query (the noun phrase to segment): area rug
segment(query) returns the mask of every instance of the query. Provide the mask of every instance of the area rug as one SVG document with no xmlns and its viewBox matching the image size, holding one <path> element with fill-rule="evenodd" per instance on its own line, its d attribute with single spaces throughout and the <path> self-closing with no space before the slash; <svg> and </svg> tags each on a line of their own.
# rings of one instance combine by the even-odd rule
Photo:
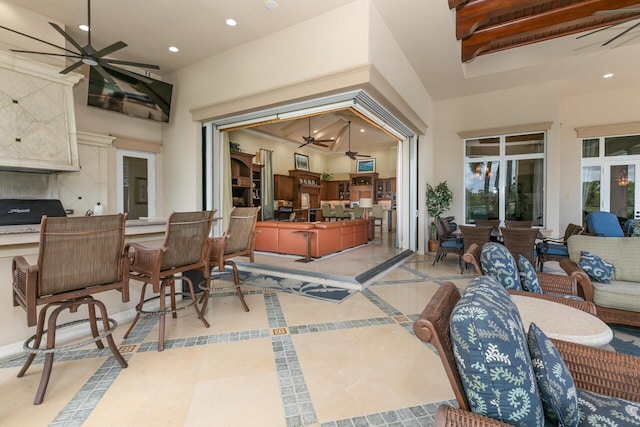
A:
<svg viewBox="0 0 640 427">
<path fill-rule="evenodd" d="M 615 335 L 609 345 L 614 348 L 616 352 L 640 357 L 640 328 L 630 327 L 632 326 L 616 325 L 609 325 L 612 329 Z"/>
<path fill-rule="evenodd" d="M 247 272 L 239 271 L 242 286 L 252 286 L 264 289 L 269 289 L 322 300 L 330 302 L 339 303 L 359 291 L 355 289 L 342 288 L 329 285 L 294 279 L 261 274 L 254 274 Z M 231 273 L 226 272 L 211 278 L 232 282 L 232 278 Z"/>
</svg>

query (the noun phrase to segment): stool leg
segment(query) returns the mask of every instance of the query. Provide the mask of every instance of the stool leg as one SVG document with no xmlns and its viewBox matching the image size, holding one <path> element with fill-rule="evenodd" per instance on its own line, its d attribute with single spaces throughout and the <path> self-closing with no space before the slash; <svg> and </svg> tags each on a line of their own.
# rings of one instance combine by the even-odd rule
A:
<svg viewBox="0 0 640 427">
<path fill-rule="evenodd" d="M 116 346 L 111 333 L 106 336 L 107 343 L 112 353 L 122 367 L 125 368 L 129 366 L 126 361 L 118 350 L 117 346 Z M 104 304 L 100 301 L 96 300 L 92 300 L 89 304 L 90 306 L 97 305 L 101 313 L 101 317 L 103 322 L 103 327 L 105 331 L 109 330 L 110 326 L 109 322 L 106 308 Z"/>
<path fill-rule="evenodd" d="M 38 321 L 36 329 L 34 342 L 33 344 L 33 348 L 39 348 L 40 346 L 44 329 L 44 324 L 46 316 L 46 312 L 51 305 L 47 303 L 41 310 L 38 316 Z M 30 353 L 27 357 L 26 361 L 22 368 L 17 375 L 18 378 L 22 377 L 26 372 L 35 358 L 35 353 Z"/>
<path fill-rule="evenodd" d="M 194 302 L 193 306 L 197 316 L 203 323 L 209 329 L 210 325 L 203 314 L 203 312 L 199 308 L 196 301 L 196 297 L 194 288 L 192 280 L 188 277 L 182 276 L 181 279 L 187 283 L 189 287 L 189 290 L 191 298 Z"/>
<path fill-rule="evenodd" d="M 248 306 L 245 301 L 240 285 L 239 273 L 236 264 L 232 261 L 226 261 L 225 264 L 231 266 L 233 270 L 233 273 L 234 283 L 236 286 L 236 291 L 240 299 L 242 304 L 245 311 L 246 312 L 250 311 Z"/>
<path fill-rule="evenodd" d="M 54 357 L 54 353 L 45 353 L 45 361 L 39 386 L 34 399 L 34 405 L 38 405 L 42 403 L 49 381 L 52 369 Z M 55 347 L 55 337 L 57 317 L 62 311 L 69 307 L 70 304 L 63 304 L 54 310 L 49 318 L 48 322 L 47 341 L 46 348 L 51 349 Z"/>
<path fill-rule="evenodd" d="M 142 309 L 144 302 L 144 298 L 147 285 L 147 283 L 144 283 L 142 288 L 140 297 L 140 301 L 138 305 L 136 305 L 136 315 L 132 323 L 129 328 L 124 335 L 123 338 L 127 338 L 133 329 L 140 317 L 140 312 Z"/>
<path fill-rule="evenodd" d="M 166 279 L 161 282 L 160 287 L 160 292 L 159 305 L 160 303 L 159 312 L 159 324 L 158 347 L 158 351 L 163 351 L 164 349 L 165 323 L 166 299 L 165 300 L 166 295 L 165 288 L 167 279 Z M 172 278 L 168 280 L 172 280 Z"/>
<path fill-rule="evenodd" d="M 96 317 L 95 308 L 91 302 L 87 302 L 88 309 L 89 315 L 89 321 L 91 329 L 92 335 L 94 338 L 99 335 L 97 325 L 97 321 Z M 99 349 L 103 349 L 104 345 L 101 340 L 94 342 Z M 94 299 L 90 296 L 86 298 L 89 300 Z"/>
</svg>

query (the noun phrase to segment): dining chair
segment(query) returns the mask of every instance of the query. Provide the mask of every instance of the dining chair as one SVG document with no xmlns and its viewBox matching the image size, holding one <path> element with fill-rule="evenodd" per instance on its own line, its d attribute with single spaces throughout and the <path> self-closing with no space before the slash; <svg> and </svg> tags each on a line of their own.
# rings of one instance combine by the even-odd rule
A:
<svg viewBox="0 0 640 427">
<path fill-rule="evenodd" d="M 532 265 L 536 266 L 536 256 L 535 243 L 538 238 L 539 232 L 538 228 L 518 228 L 502 227 L 500 228 L 504 244 L 516 260 L 518 259 L 518 255 L 523 255 Z"/>
<path fill-rule="evenodd" d="M 571 223 L 566 227 L 563 237 L 559 239 L 548 238 L 546 237 L 541 241 L 536 244 L 536 249 L 538 260 L 539 271 L 542 272 L 544 263 L 548 261 L 559 261 L 566 258 L 569 258 L 569 254 L 567 242 L 568 238 L 574 235 L 581 234 L 583 230 L 581 226 Z"/>
<path fill-rule="evenodd" d="M 498 219 L 475 219 L 475 225 L 478 226 L 491 226 L 494 230 L 495 231 L 499 231 L 500 224 L 500 220 Z"/>
<path fill-rule="evenodd" d="M 445 258 L 448 253 L 454 253 L 458 255 L 459 259 L 459 264 L 461 268 L 463 267 L 462 259 L 464 244 L 460 239 L 456 237 L 448 236 L 441 220 L 436 220 L 432 223 L 435 224 L 438 241 L 438 248 L 432 265 L 433 265 Z"/>
<path fill-rule="evenodd" d="M 210 280 L 210 272 L 208 259 L 209 251 L 208 240 L 215 210 L 211 211 L 173 212 L 168 219 L 164 243 L 159 247 L 149 248 L 137 243 L 130 243 L 125 246 L 125 252 L 130 253 L 130 273 L 132 278 L 143 283 L 139 302 L 135 307 L 137 314 L 123 338 L 127 338 L 135 326 L 141 315 L 159 315 L 158 351 L 164 351 L 165 317 L 169 312 L 174 319 L 179 311 L 193 306 L 196 315 L 207 328 L 210 326 L 196 303 L 193 281 L 182 273 L 192 270 L 200 270 L 208 287 Z M 188 292 L 177 292 L 191 299 L 177 307 L 175 283 L 177 279 L 188 285 Z M 145 300 L 145 292 L 148 285 L 152 285 L 152 291 L 158 295 Z M 159 308 L 145 308 L 144 304 L 159 299 Z M 166 306 L 167 289 L 170 297 L 170 307 Z"/>
<path fill-rule="evenodd" d="M 383 214 L 384 216 L 382 205 L 377 204 L 372 206 L 371 210 L 371 214 L 368 217 L 373 218 L 374 222 L 374 227 L 379 227 L 380 229 L 380 234 L 382 237 L 383 229 Z"/>
<path fill-rule="evenodd" d="M 343 220 L 349 218 L 351 217 L 346 213 L 344 209 L 344 205 L 340 204 L 336 204 L 335 207 L 335 216 L 337 220 Z"/>
<path fill-rule="evenodd" d="M 486 243 L 490 241 L 491 235 L 493 228 L 491 225 L 487 226 L 472 226 L 458 225 L 461 232 L 463 244 L 463 254 L 467 252 L 472 244 L 476 244 L 481 248 Z M 469 266 L 467 262 L 462 262 L 461 274 L 463 274 L 465 269 Z"/>
<path fill-rule="evenodd" d="M 124 231 L 126 214 L 97 216 L 41 218 L 39 250 L 36 264 L 30 265 L 21 255 L 12 259 L 13 295 L 13 305 L 22 307 L 27 313 L 27 326 L 36 326 L 35 334 L 23 344 L 28 354 L 26 361 L 17 376 L 22 378 L 38 354 L 44 356 L 44 366 L 34 402 L 37 406 L 42 402 L 49 382 L 55 353 L 64 353 L 93 342 L 101 349 L 105 347 L 101 340 L 105 338 L 112 354 L 123 368 L 127 368 L 127 363 L 117 349 L 112 336 L 117 324 L 115 320 L 108 318 L 106 307 L 102 302 L 94 298 L 95 294 L 111 290 L 120 291 L 123 303 L 129 301 L 128 257 L 124 251 Z M 57 329 L 88 321 L 92 337 L 82 342 L 56 347 Z M 58 324 L 58 316 L 66 310 L 75 315 L 80 306 L 87 306 L 89 318 Z M 97 320 L 102 321 L 102 334 L 98 330 Z M 46 334 L 46 346 L 41 349 L 41 343 Z M 100 316 L 96 318 L 96 307 L 100 312 Z M 53 309 L 47 320 L 47 312 Z M 43 306 L 38 313 L 37 308 Z"/>
<path fill-rule="evenodd" d="M 332 212 L 331 207 L 328 205 L 322 205 L 322 214 L 324 221 L 329 221 L 332 219 L 336 219 L 336 217 L 335 212 Z"/>
<path fill-rule="evenodd" d="M 363 208 L 359 206 L 354 206 L 353 211 L 354 215 L 354 219 L 362 219 L 364 215 L 364 208 Z"/>
<path fill-rule="evenodd" d="M 531 228 L 533 223 L 533 221 L 516 220 L 505 220 L 505 227 L 510 228 Z"/>
<path fill-rule="evenodd" d="M 226 264 L 232 268 L 234 283 L 234 287 L 245 311 L 249 311 L 240 287 L 240 280 L 237 265 L 230 259 L 235 257 L 244 256 L 249 257 L 250 262 L 254 263 L 254 256 L 256 233 L 256 226 L 257 220 L 261 207 L 235 207 L 230 213 L 227 231 L 220 237 L 209 238 L 209 266 L 217 268 L 219 272 L 223 272 Z M 208 304 L 208 300 L 212 289 L 211 281 L 208 281 L 205 287 L 201 287 L 204 291 L 200 299 L 202 305 L 201 312 L 205 312 Z"/>
</svg>

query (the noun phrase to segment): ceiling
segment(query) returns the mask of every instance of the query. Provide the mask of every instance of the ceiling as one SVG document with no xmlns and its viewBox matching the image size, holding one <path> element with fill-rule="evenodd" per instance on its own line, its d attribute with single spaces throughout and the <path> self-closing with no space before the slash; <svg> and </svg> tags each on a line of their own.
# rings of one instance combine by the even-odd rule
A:
<svg viewBox="0 0 640 427">
<path fill-rule="evenodd" d="M 640 5 L 640 1 L 609 0 L 371 0 L 434 101 L 537 83 L 555 82 L 565 94 L 616 88 L 636 84 L 640 68 L 640 32 L 637 28 L 604 48 L 600 45 L 636 22 L 626 23 L 583 38 L 576 37 L 610 20 L 630 17 L 593 15 L 593 11 Z M 162 75 L 243 44 L 260 38 L 357 0 L 277 0 L 278 8 L 272 11 L 264 7 L 264 0 L 181 0 L 178 8 L 176 0 L 154 0 L 151 8 L 148 2 L 124 0 L 92 0 L 92 45 L 101 48 L 121 39 L 130 45 L 117 52 L 116 59 L 158 64 Z M 13 3 L 62 23 L 75 39 L 85 40 L 87 36 L 76 27 L 86 21 L 86 0 L 0 0 L 0 4 Z M 266 126 L 263 130 L 284 138 L 302 142 L 302 136 L 308 134 L 308 122 L 303 120 L 298 123 L 283 123 Z M 312 119 L 312 127 L 319 129 L 320 137 L 336 131 L 345 120 L 336 113 Z M 12 27 L 11 18 L 0 12 L 0 25 Z M 368 139 L 372 139 L 377 130 L 363 122 Z M 359 146 L 355 123 L 352 129 L 352 148 Z M 236 27 L 228 27 L 223 22 L 231 16 L 239 23 Z M 601 79 L 604 72 L 615 73 L 614 79 Z M 169 53 L 168 45 L 180 47 L 179 53 Z M 46 38 L 46 30 L 58 35 L 49 27 L 39 36 Z"/>
</svg>

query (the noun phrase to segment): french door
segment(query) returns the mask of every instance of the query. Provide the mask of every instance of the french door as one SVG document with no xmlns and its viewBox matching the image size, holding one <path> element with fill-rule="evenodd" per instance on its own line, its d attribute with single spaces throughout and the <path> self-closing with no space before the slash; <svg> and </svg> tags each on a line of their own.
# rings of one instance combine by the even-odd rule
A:
<svg viewBox="0 0 640 427">
<path fill-rule="evenodd" d="M 611 212 L 620 218 L 633 219 L 640 219 L 640 190 L 636 184 L 640 179 L 640 160 L 630 161 L 628 159 L 625 161 L 607 161 L 604 165 L 602 173 L 603 190 L 601 196 L 601 205 L 603 211 Z"/>
</svg>

